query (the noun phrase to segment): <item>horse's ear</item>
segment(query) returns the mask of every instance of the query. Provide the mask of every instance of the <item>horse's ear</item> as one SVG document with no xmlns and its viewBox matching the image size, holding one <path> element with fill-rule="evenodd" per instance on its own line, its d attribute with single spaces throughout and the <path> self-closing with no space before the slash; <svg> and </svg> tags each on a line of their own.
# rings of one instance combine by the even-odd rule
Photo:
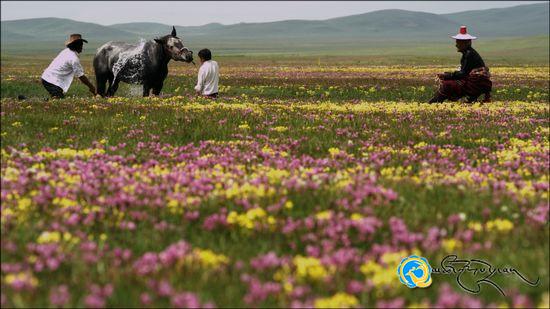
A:
<svg viewBox="0 0 550 309">
<path fill-rule="evenodd" d="M 174 25 L 171 33 L 171 36 L 176 37 L 177 35 L 176 34 L 176 30 Z"/>
<path fill-rule="evenodd" d="M 161 44 L 165 44 L 164 43 L 162 39 L 158 39 L 156 38 L 153 40 L 157 43 L 163 45 Z"/>
</svg>

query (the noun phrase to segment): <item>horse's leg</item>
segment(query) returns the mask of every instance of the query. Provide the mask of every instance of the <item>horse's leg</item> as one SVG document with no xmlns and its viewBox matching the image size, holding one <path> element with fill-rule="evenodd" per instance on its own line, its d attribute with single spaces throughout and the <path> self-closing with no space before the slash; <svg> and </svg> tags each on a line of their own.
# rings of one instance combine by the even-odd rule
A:
<svg viewBox="0 0 550 309">
<path fill-rule="evenodd" d="M 151 87 L 149 84 L 150 83 L 144 82 L 143 85 L 143 97 L 148 97 L 150 93 Z"/>
<path fill-rule="evenodd" d="M 96 75 L 96 81 L 97 89 L 97 93 L 102 96 L 105 96 L 106 84 L 106 83 L 108 79 L 106 75 L 107 74 L 101 74 L 101 73 Z"/>
<path fill-rule="evenodd" d="M 160 82 L 156 82 L 158 83 L 153 87 L 153 94 L 156 96 L 160 95 L 161 90 L 163 86 L 163 82 L 161 80 Z"/>
<path fill-rule="evenodd" d="M 114 80 L 114 76 L 112 72 L 109 72 L 107 77 L 108 85 L 108 90 L 107 88 L 106 94 L 107 96 L 111 96 L 113 82 Z"/>
<path fill-rule="evenodd" d="M 475 96 L 475 95 L 473 96 L 467 96 L 467 98 L 466 102 L 469 103 L 473 103 L 478 100 L 479 95 Z"/>
<path fill-rule="evenodd" d="M 118 77 L 117 79 L 115 79 L 110 87 L 109 86 L 108 96 L 114 96 L 118 88 L 120 80 Z"/>
</svg>

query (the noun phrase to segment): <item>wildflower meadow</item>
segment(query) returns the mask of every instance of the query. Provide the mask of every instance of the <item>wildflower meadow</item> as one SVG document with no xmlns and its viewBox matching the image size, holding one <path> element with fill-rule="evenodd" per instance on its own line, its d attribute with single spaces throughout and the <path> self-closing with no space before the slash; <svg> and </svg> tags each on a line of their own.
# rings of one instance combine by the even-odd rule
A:
<svg viewBox="0 0 550 309">
<path fill-rule="evenodd" d="M 369 307 L 549 307 L 549 143 L 548 66 L 491 66 L 494 83 L 493 102 L 487 104 L 454 102 L 430 105 L 425 103 L 436 89 L 435 73 L 454 68 L 437 64 L 370 65 L 365 62 L 326 63 L 316 58 L 285 61 L 268 57 L 244 60 L 230 57 L 220 59 L 220 99 L 210 100 L 192 95 L 196 67 L 172 63 L 162 96 L 150 98 L 133 97 L 131 87 L 123 85 L 117 98 L 90 98 L 84 86 L 76 82 L 65 99 L 43 101 L 46 94 L 38 82 L 46 60 L 28 59 L 25 65 L 9 59 L 2 62 L 1 147 L 1 307 Z M 497 272 L 489 277 L 475 272 L 433 274 L 430 287 L 412 289 L 401 283 L 396 272 L 401 259 L 414 254 L 426 258 L 435 270 L 449 254 L 465 260 L 479 259 L 491 264 L 494 269 L 513 268 L 522 274 Z M 92 72 L 90 62 L 83 61 L 87 72 Z M 29 97 L 18 101 L 19 93 Z"/>
</svg>

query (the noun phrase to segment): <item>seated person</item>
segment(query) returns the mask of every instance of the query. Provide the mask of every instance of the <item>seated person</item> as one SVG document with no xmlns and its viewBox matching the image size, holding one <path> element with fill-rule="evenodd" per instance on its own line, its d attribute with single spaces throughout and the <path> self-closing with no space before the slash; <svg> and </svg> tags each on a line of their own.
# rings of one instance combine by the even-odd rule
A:
<svg viewBox="0 0 550 309">
<path fill-rule="evenodd" d="M 485 96 L 483 102 L 490 102 L 490 93 L 492 89 L 492 83 L 490 79 L 489 69 L 486 66 L 480 55 L 472 48 L 471 43 L 476 37 L 469 35 L 465 26 L 462 26 L 459 33 L 451 38 L 456 39 L 456 45 L 458 52 L 462 53 L 461 64 L 460 71 L 442 73 L 437 75 L 440 81 L 440 85 L 438 90 L 429 103 L 443 102 L 447 99 L 452 101 L 456 101 L 462 97 L 466 97 L 469 103 L 476 101 L 481 94 Z"/>
</svg>

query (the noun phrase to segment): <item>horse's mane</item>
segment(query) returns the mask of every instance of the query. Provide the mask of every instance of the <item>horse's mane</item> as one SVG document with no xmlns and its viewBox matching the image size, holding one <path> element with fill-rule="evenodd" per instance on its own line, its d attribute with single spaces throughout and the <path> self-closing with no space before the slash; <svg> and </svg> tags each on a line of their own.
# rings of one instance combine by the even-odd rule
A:
<svg viewBox="0 0 550 309">
<path fill-rule="evenodd" d="M 169 40 L 167 39 L 173 36 L 170 34 L 166 35 L 165 35 L 161 37 L 157 37 L 156 39 L 158 40 L 165 41 Z"/>
</svg>

